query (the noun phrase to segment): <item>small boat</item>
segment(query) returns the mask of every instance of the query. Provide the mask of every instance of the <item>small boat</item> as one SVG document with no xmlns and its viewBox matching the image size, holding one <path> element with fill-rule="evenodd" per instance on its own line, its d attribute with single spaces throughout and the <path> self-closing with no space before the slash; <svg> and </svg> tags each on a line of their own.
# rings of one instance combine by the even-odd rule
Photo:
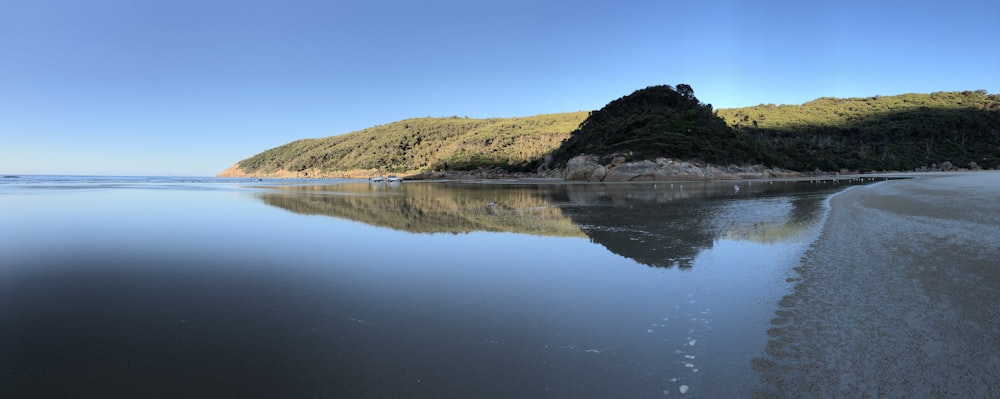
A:
<svg viewBox="0 0 1000 399">
<path fill-rule="evenodd" d="M 373 182 L 381 182 L 384 180 L 383 176 L 378 176 L 376 177 L 370 178 L 370 181 Z"/>
<path fill-rule="evenodd" d="M 388 183 L 389 182 L 399 182 L 403 181 L 403 178 L 391 175 L 387 178 Z"/>
</svg>

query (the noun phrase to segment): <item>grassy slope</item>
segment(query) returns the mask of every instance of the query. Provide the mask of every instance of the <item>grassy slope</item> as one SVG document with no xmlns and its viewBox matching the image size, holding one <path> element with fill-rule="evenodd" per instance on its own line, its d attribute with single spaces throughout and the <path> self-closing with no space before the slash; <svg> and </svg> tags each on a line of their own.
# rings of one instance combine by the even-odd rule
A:
<svg viewBox="0 0 1000 399">
<path fill-rule="evenodd" d="M 945 161 L 964 167 L 974 162 L 985 168 L 1000 168 L 1000 96 L 983 92 L 944 92 L 850 99 L 822 98 L 800 105 L 770 105 L 716 110 L 711 118 L 711 107 L 654 86 L 618 99 L 600 111 L 551 114 L 517 118 L 414 118 L 332 137 L 300 140 L 262 152 L 235 165 L 227 175 L 288 176 L 362 176 L 387 173 L 406 174 L 436 170 L 468 170 L 483 167 L 500 167 L 512 171 L 531 171 L 545 155 L 554 153 L 562 162 L 582 151 L 631 151 L 644 158 L 664 156 L 680 159 L 697 159 L 718 163 L 761 163 L 799 171 L 851 169 L 858 170 L 908 170 Z"/>
<path fill-rule="evenodd" d="M 403 174 L 444 169 L 470 169 L 478 167 L 500 166 L 509 169 L 523 169 L 553 151 L 586 116 L 586 111 L 515 118 L 470 119 L 466 118 L 414 118 L 374 127 L 351 133 L 323 138 L 300 140 L 268 150 L 240 162 L 236 165 L 244 173 L 250 175 L 275 175 L 290 172 L 311 172 L 309 176 L 324 175 L 339 176 L 338 172 L 387 173 Z"/>
</svg>

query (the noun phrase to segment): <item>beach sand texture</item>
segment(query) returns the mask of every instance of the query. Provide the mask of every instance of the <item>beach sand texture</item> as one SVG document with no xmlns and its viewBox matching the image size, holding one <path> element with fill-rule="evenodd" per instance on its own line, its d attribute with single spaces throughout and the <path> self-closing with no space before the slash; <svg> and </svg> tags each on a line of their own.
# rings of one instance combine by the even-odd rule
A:
<svg viewBox="0 0 1000 399">
<path fill-rule="evenodd" d="M 806 253 L 797 269 L 800 278 L 792 293 L 783 299 L 772 323 L 766 355 L 753 361 L 752 367 L 760 373 L 763 387 L 754 397 L 927 398 L 931 397 L 1000 398 L 1000 172 L 924 176 L 852 188 L 831 198 L 831 210 L 820 236 Z"/>
</svg>

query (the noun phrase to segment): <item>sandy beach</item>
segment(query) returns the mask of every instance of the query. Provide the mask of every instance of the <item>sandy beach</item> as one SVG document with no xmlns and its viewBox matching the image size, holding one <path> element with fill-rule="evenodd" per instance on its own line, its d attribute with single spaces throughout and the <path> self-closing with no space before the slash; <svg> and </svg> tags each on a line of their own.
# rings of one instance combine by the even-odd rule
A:
<svg viewBox="0 0 1000 399">
<path fill-rule="evenodd" d="M 975 398 L 1000 397 L 1000 223 L 1000 172 L 961 173 L 917 176 L 911 180 L 899 180 L 852 188 L 831 198 L 829 214 L 821 234 L 802 259 L 794 291 L 783 299 L 773 321 L 766 355 L 751 364 L 760 374 L 764 387 L 754 397 L 830 397 L 853 398 L 897 397 L 952 397 Z"/>
</svg>

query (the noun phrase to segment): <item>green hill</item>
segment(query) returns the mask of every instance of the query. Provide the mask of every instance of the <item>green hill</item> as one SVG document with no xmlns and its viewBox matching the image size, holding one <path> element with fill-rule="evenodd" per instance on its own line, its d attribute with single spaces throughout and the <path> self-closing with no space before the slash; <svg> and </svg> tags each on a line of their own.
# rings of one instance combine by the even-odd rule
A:
<svg viewBox="0 0 1000 399">
<path fill-rule="evenodd" d="M 943 92 L 843 99 L 822 98 L 800 105 L 768 105 L 712 111 L 711 105 L 700 103 L 689 86 L 682 84 L 675 89 L 669 86 L 652 86 L 613 101 L 599 111 L 594 111 L 554 154 L 557 164 L 581 153 L 600 155 L 629 154 L 631 159 L 648 159 L 662 157 L 722 164 L 761 164 L 799 171 L 835 171 L 843 169 L 866 171 L 911 170 L 947 161 L 959 167 L 1000 168 L 1000 95 L 988 95 L 985 91 Z"/>
<path fill-rule="evenodd" d="M 406 174 L 436 170 L 468 170 L 483 167 L 499 167 L 509 170 L 523 170 L 553 151 L 586 116 L 586 111 L 515 118 L 474 119 L 454 117 L 446 118 L 414 118 L 374 127 L 351 133 L 323 138 L 299 140 L 263 152 L 241 161 L 222 175 L 234 176 L 247 175 L 270 176 L 339 176 L 346 174 L 359 177 L 382 173 Z"/>
<path fill-rule="evenodd" d="M 981 91 L 945 92 L 841 99 L 822 98 L 799 105 L 760 105 L 752 107 L 719 110 L 717 114 L 743 136 L 757 162 L 801 171 L 850 169 L 855 170 L 910 170 L 947 161 L 965 168 L 973 162 L 984 168 L 1000 168 L 1000 96 Z"/>
<path fill-rule="evenodd" d="M 556 168 L 581 152 L 597 155 L 626 154 L 628 161 L 661 157 L 721 164 L 759 164 L 799 171 L 836 171 L 844 169 L 863 171 L 912 170 L 947 161 L 959 167 L 1000 168 L 1000 96 L 982 91 L 946 92 L 841 99 L 822 98 L 800 105 L 761 105 L 750 107 L 713 110 L 711 105 L 700 102 L 689 85 L 679 84 L 676 89 L 670 86 L 651 86 L 613 101 L 598 111 L 551 114 L 517 118 L 414 118 L 331 137 L 300 140 L 262 152 L 234 165 L 219 176 L 344 176 L 361 177 L 384 173 L 405 174 L 445 170 L 468 170 L 498 167 L 512 172 L 533 171 L 551 154 Z"/>
<path fill-rule="evenodd" d="M 628 160 L 664 157 L 679 159 L 696 159 L 713 163 L 744 163 L 750 160 L 744 140 L 720 118 L 714 114 L 710 104 L 703 104 L 694 96 L 692 88 L 685 84 L 679 84 L 676 89 L 665 85 L 648 87 L 613 101 L 598 111 L 592 112 L 553 155 L 557 165 L 563 164 L 569 159 L 582 153 L 605 155 L 616 153 L 630 154 Z"/>
</svg>

